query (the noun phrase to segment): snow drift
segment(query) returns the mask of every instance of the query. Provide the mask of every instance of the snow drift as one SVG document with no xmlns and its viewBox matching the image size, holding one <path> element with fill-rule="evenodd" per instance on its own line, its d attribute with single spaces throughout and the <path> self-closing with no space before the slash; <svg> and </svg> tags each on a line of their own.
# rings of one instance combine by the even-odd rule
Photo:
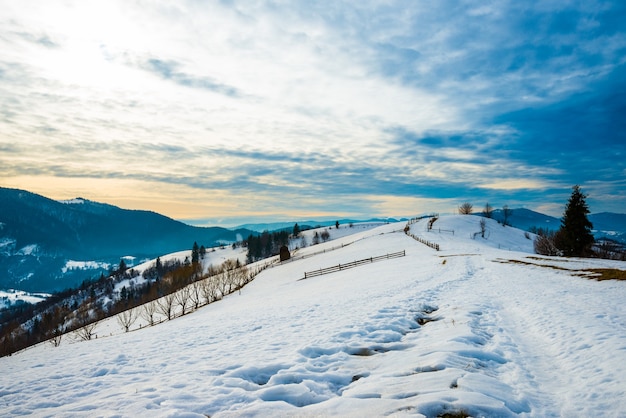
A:
<svg viewBox="0 0 626 418">
<path fill-rule="evenodd" d="M 579 275 L 593 266 L 626 269 L 626 262 L 538 257 L 532 254 L 532 236 L 488 219 L 485 238 L 478 236 L 480 218 L 472 216 L 444 216 L 428 228 L 427 218 L 411 224 L 409 233 L 441 246 L 438 252 L 403 233 L 406 223 L 395 223 L 348 235 L 349 229 L 329 230 L 336 240 L 295 251 L 293 260 L 264 271 L 240 292 L 183 317 L 152 327 L 137 323 L 132 332 L 124 333 L 113 319 L 99 325 L 97 340 L 72 343 L 67 339 L 58 347 L 42 344 L 0 361 L 0 406 L 7 415 L 72 416 L 83 415 L 120 416 L 444 416 L 622 416 L 626 410 L 626 283 L 618 281 L 594 281 Z M 304 272 L 402 250 L 406 256 L 302 280 Z"/>
</svg>

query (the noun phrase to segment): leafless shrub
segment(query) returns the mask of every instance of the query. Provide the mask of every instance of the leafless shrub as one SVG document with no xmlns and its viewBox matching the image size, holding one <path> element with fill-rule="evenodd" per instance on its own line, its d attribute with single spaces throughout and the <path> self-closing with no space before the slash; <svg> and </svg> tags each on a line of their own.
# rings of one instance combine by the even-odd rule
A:
<svg viewBox="0 0 626 418">
<path fill-rule="evenodd" d="M 190 286 L 190 301 L 193 308 L 194 309 L 198 309 L 201 304 L 202 300 L 202 286 L 201 281 L 194 281 Z"/>
<path fill-rule="evenodd" d="M 556 256 L 560 254 L 560 252 L 555 243 L 555 238 L 556 234 L 551 231 L 546 231 L 536 236 L 534 243 L 534 251 L 538 254 L 552 256 Z"/>
<path fill-rule="evenodd" d="M 513 210 L 508 207 L 508 205 L 504 205 L 502 210 L 503 218 L 503 226 L 505 226 L 510 225 L 510 224 L 509 220 L 513 213 Z"/>
<path fill-rule="evenodd" d="M 212 303 L 217 297 L 217 284 L 214 276 L 209 276 L 209 277 L 199 282 L 201 286 L 201 292 L 203 300 L 206 304 Z"/>
<path fill-rule="evenodd" d="M 168 294 L 157 300 L 158 312 L 164 316 L 169 320 L 171 320 L 173 315 L 173 310 L 175 298 L 174 294 Z"/>
<path fill-rule="evenodd" d="M 157 312 L 158 307 L 157 302 L 153 301 L 150 301 L 142 306 L 141 315 L 148 323 L 152 327 L 155 323 L 155 315 Z"/>
<path fill-rule="evenodd" d="M 117 316 L 117 321 L 120 326 L 127 332 L 128 332 L 133 323 L 136 321 L 139 315 L 138 310 L 134 308 L 120 312 Z"/>
<path fill-rule="evenodd" d="M 486 203 L 484 208 L 482 212 L 483 214 L 486 218 L 492 218 L 494 209 L 493 208 L 489 203 Z"/>
<path fill-rule="evenodd" d="M 177 306 L 179 306 L 181 311 L 181 315 L 185 315 L 187 313 L 186 309 L 190 301 L 190 297 L 191 293 L 190 286 L 186 286 L 181 289 L 174 294 L 175 298 L 175 302 Z"/>
<path fill-rule="evenodd" d="M 461 204 L 458 209 L 459 214 L 466 215 L 468 215 L 472 213 L 473 211 L 473 206 L 471 203 L 467 202 L 466 202 L 462 204 Z"/>
<path fill-rule="evenodd" d="M 246 266 L 242 266 L 238 268 L 237 268 L 235 272 L 235 282 L 237 287 L 240 288 L 242 287 L 250 281 L 251 277 L 250 272 L 249 272 L 247 267 Z"/>
<path fill-rule="evenodd" d="M 85 323 L 82 327 L 79 328 L 74 331 L 74 335 L 79 339 L 85 341 L 91 340 L 95 334 L 95 329 L 100 321 L 95 320 L 95 321 L 89 323 Z"/>
<path fill-rule="evenodd" d="M 485 238 L 486 226 L 486 220 L 485 218 L 481 218 L 479 223 L 480 227 L 480 231 L 482 239 L 483 238 Z"/>
<path fill-rule="evenodd" d="M 52 333 L 52 337 L 48 340 L 49 343 L 55 347 L 56 347 L 60 346 L 64 332 L 64 328 L 63 330 L 62 326 L 57 326 Z"/>
</svg>

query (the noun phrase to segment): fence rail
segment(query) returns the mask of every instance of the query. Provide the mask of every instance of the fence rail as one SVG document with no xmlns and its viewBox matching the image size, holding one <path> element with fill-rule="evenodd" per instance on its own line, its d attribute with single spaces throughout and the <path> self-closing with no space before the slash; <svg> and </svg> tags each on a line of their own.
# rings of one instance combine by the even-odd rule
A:
<svg viewBox="0 0 626 418">
<path fill-rule="evenodd" d="M 420 237 L 415 235 L 408 232 L 405 234 L 417 241 L 427 246 L 436 250 L 436 251 L 440 251 L 440 248 L 439 244 L 428 241 Z"/>
<path fill-rule="evenodd" d="M 420 218 L 414 218 L 408 222 L 404 229 L 406 235 L 423 244 L 438 251 L 440 250 L 439 244 L 431 242 L 421 237 L 415 235 L 411 233 L 411 229 L 410 225 L 418 221 L 427 217 L 422 217 Z M 429 218 L 427 229 L 431 232 L 433 224 L 438 220 L 438 215 L 436 214 Z M 453 233 L 454 235 L 454 231 L 450 231 Z M 413 222 L 411 221 L 416 220 Z"/>
<path fill-rule="evenodd" d="M 372 257 L 360 260 L 339 265 L 303 273 L 305 274 L 302 280 L 317 276 L 328 274 L 335 272 L 340 271 L 375 262 L 380 261 L 387 259 L 397 258 L 405 256 L 405 250 L 397 252 L 388 254 L 382 256 Z"/>
</svg>

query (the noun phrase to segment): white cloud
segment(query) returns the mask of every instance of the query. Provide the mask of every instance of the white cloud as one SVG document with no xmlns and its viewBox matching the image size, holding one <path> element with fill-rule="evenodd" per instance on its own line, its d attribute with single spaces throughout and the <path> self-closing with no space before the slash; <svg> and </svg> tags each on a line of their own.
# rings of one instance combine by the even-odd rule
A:
<svg viewBox="0 0 626 418">
<path fill-rule="evenodd" d="M 498 114 L 555 102 L 585 89 L 589 82 L 606 76 L 618 64 L 608 62 L 625 44 L 623 33 L 578 40 L 576 33 L 554 38 L 542 28 L 532 31 L 521 30 L 518 15 L 536 16 L 535 6 L 507 3 L 475 7 L 461 4 L 459 13 L 450 12 L 449 3 L 428 4 L 384 2 L 335 3 L 237 3 L 181 1 L 149 4 L 135 1 L 39 1 L 3 4 L 0 69 L 0 109 L 9 109 L 0 114 L 0 147 L 27 141 L 30 146 L 0 157 L 4 176 L 18 176 L 35 168 L 48 176 L 92 178 L 110 177 L 159 184 L 181 184 L 200 190 L 235 186 L 239 180 L 248 193 L 253 184 L 247 180 L 265 164 L 273 166 L 269 172 L 255 176 L 268 202 L 278 194 L 297 189 L 320 191 L 309 196 L 311 205 L 322 205 L 327 210 L 323 188 L 343 189 L 359 177 L 359 194 L 371 183 L 375 191 L 385 185 L 403 198 L 411 183 L 424 184 L 434 180 L 457 187 L 465 183 L 486 190 L 521 191 L 555 187 L 559 169 L 537 166 L 514 153 L 524 132 L 491 120 Z M 538 60 L 534 47 L 552 40 L 562 46 L 581 45 L 572 52 Z M 597 51 L 602 40 L 608 41 L 603 63 L 586 65 L 580 56 Z M 389 131 L 403 130 L 418 139 L 398 145 Z M 418 141 L 429 134 L 443 139 L 441 145 Z M 336 170 L 336 183 L 319 174 L 325 170 Z M 592 21 L 584 20 L 580 30 L 598 30 Z M 284 161 L 257 158 L 262 155 L 284 155 Z M 464 141 L 446 141 L 453 136 L 463 137 Z"/>
</svg>

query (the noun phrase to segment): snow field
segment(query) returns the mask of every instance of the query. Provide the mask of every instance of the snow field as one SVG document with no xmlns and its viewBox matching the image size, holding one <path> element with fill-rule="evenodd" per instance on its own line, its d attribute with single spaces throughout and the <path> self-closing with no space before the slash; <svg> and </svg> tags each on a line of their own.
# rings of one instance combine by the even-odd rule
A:
<svg viewBox="0 0 626 418">
<path fill-rule="evenodd" d="M 441 217 L 434 225 L 455 230 L 455 234 L 425 231 L 425 220 L 411 226 L 411 232 L 441 245 L 439 253 L 400 232 L 405 224 L 391 224 L 297 251 L 302 254 L 353 242 L 347 246 L 265 270 L 241 291 L 178 319 L 123 335 L 112 318 L 100 328 L 116 330 L 111 337 L 55 347 L 44 344 L 0 361 L 0 409 L 8 416 L 219 416 L 432 416 L 462 412 L 477 417 L 623 416 L 626 406 L 626 314 L 624 282 L 599 282 L 574 276 L 568 271 L 506 261 L 515 260 L 543 263 L 522 250 L 533 244 L 522 232 L 490 222 L 488 239 L 470 238 L 478 229 L 478 219 L 469 215 Z M 406 249 L 405 256 L 301 281 L 303 272 Z M 570 264 L 578 268 L 603 265 L 603 260 L 559 260 L 544 262 Z"/>
</svg>

